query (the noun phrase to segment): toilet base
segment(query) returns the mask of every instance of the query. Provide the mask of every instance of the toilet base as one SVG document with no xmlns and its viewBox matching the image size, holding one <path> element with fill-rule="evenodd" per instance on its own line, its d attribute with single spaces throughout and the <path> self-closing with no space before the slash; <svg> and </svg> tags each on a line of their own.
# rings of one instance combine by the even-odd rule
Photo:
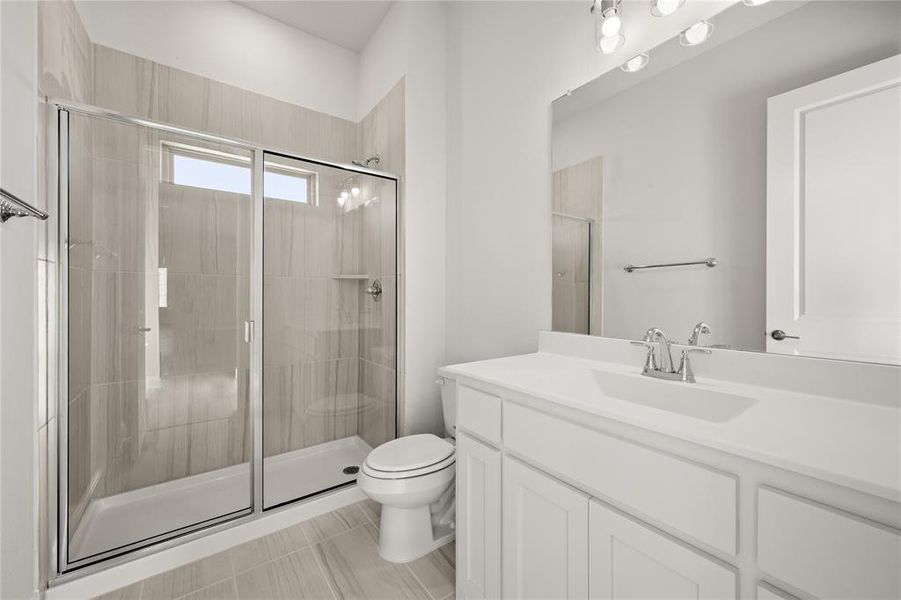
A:
<svg viewBox="0 0 901 600">
<path fill-rule="evenodd" d="M 379 555 L 387 561 L 397 563 L 406 563 L 421 557 L 454 539 L 455 533 L 452 525 L 442 524 L 433 527 L 431 510 L 429 506 L 410 508 L 401 508 L 382 505 L 379 536 Z"/>
</svg>

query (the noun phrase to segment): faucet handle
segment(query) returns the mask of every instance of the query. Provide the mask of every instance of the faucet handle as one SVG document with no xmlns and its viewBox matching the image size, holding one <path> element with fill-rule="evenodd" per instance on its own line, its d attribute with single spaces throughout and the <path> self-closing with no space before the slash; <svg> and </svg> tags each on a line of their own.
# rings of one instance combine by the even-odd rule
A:
<svg viewBox="0 0 901 600">
<path fill-rule="evenodd" d="M 644 372 L 649 372 L 657 369 L 655 350 L 655 346 L 652 342 L 646 341 L 629 341 L 633 345 L 646 347 L 648 351 L 643 369 Z"/>
<path fill-rule="evenodd" d="M 688 341 L 688 345 L 693 346 L 697 346 L 701 334 L 711 334 L 711 329 L 708 324 L 702 321 L 697 323 L 694 328 L 692 333 Z"/>
<path fill-rule="evenodd" d="M 708 355 L 713 354 L 711 350 L 704 348 L 690 347 L 682 348 L 680 365 L 678 371 L 681 377 L 681 380 L 686 383 L 694 383 L 695 379 L 690 360 L 690 354 L 695 353 Z"/>
</svg>

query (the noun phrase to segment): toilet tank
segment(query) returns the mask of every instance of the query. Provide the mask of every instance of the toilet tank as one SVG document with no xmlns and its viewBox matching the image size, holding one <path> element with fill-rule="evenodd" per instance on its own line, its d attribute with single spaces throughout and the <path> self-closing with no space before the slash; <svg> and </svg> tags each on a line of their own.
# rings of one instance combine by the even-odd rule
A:
<svg viewBox="0 0 901 600">
<path fill-rule="evenodd" d="M 455 438 L 456 412 L 457 405 L 456 402 L 456 382 L 452 379 L 442 377 L 437 380 L 441 388 L 441 396 L 446 435 Z"/>
</svg>

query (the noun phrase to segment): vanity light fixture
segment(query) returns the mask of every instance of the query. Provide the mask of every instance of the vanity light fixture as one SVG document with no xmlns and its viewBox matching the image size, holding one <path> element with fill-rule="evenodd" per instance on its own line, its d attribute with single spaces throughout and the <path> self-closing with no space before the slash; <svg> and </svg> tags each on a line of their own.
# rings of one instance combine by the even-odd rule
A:
<svg viewBox="0 0 901 600">
<path fill-rule="evenodd" d="M 601 37 L 596 48 L 603 54 L 611 54 L 615 52 L 623 46 L 625 42 L 625 38 L 622 34 L 611 37 Z"/>
<path fill-rule="evenodd" d="M 628 73 L 634 73 L 639 71 L 649 64 L 649 55 L 644 53 L 635 56 L 627 61 L 621 66 L 621 70 Z"/>
<path fill-rule="evenodd" d="M 619 11 L 621 0 L 601 0 L 600 5 L 600 30 L 603 37 L 613 37 L 619 35 L 622 29 L 622 19 Z"/>
<path fill-rule="evenodd" d="M 595 40 L 597 50 L 604 54 L 610 54 L 622 47 L 625 42 L 625 38 L 622 32 L 623 24 L 620 9 L 621 0 L 595 0 L 590 11 L 593 15 L 595 20 Z"/>
<path fill-rule="evenodd" d="M 753 7 L 755 6 L 759 6 L 765 4 L 771 0 L 742 0 L 745 5 Z"/>
<path fill-rule="evenodd" d="M 680 36 L 680 43 L 684 46 L 694 46 L 704 43 L 711 35 L 713 31 L 713 25 L 707 21 L 701 21 L 685 29 Z"/>
<path fill-rule="evenodd" d="M 674 13 L 684 4 L 685 0 L 651 0 L 650 7 L 650 11 L 653 16 L 660 17 L 664 17 Z"/>
</svg>

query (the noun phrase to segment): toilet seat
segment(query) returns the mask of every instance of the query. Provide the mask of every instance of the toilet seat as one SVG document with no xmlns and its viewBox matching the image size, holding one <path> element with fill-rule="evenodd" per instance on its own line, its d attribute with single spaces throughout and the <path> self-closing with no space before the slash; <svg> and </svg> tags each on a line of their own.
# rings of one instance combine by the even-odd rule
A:
<svg viewBox="0 0 901 600">
<path fill-rule="evenodd" d="M 419 434 L 399 438 L 381 445 L 369 454 L 363 464 L 363 472 L 372 477 L 380 479 L 404 479 L 421 476 L 443 470 L 455 463 L 455 449 L 454 445 L 432 434 Z"/>
</svg>

